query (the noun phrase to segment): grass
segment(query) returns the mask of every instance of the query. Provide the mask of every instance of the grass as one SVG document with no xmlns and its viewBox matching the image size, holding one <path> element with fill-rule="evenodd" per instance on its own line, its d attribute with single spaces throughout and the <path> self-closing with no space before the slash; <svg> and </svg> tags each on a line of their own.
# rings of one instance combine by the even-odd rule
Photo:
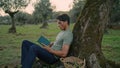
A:
<svg viewBox="0 0 120 68">
<path fill-rule="evenodd" d="M 21 56 L 20 54 L 21 50 L 20 52 L 21 46 L 21 42 L 25 39 L 32 41 L 36 43 L 38 42 L 36 42 L 39 36 L 43 34 L 44 35 L 50 39 L 52 41 L 53 41 L 56 35 L 59 31 L 57 27 L 52 27 L 56 25 L 55 24 L 53 25 L 50 24 L 51 27 L 47 29 L 42 29 L 38 28 L 41 26 L 39 25 L 33 25 L 21 26 L 17 26 L 17 33 L 15 34 L 8 34 L 8 29 L 11 27 L 8 25 L 0 25 L 0 59 L 1 57 L 0 62 L 0 66 L 2 65 L 16 62 L 20 60 L 20 56 Z"/>
<path fill-rule="evenodd" d="M 21 42 L 26 39 L 31 41 L 35 43 L 38 43 L 36 42 L 39 36 L 42 35 L 43 35 L 50 39 L 50 41 L 54 41 L 57 34 L 60 30 L 59 29 L 56 25 L 57 24 L 49 24 L 49 27 L 46 29 L 40 29 L 40 26 L 42 25 L 31 25 L 17 26 L 17 33 L 15 34 L 10 34 L 9 35 L 8 30 L 10 27 L 9 25 L 0 25 L 0 67 L 1 68 L 1 66 L 3 66 L 7 64 L 20 64 L 21 52 Z M 120 62 L 120 30 L 109 30 L 109 34 L 106 34 L 103 36 L 102 47 L 103 52 L 106 58 L 117 62 Z M 73 26 L 72 24 L 71 29 Z"/>
<path fill-rule="evenodd" d="M 103 37 L 102 46 L 103 44 L 102 49 L 102 50 L 106 58 L 110 60 L 115 61 L 120 63 L 120 30 L 109 30 L 109 34 L 105 34 Z"/>
</svg>

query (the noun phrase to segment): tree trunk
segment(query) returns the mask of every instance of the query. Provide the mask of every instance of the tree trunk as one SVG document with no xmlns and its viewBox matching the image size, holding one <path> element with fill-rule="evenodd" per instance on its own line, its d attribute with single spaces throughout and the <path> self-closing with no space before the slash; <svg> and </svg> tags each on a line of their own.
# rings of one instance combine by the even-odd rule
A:
<svg viewBox="0 0 120 68">
<path fill-rule="evenodd" d="M 12 22 L 12 24 L 11 29 L 10 27 L 8 32 L 11 33 L 16 33 L 16 29 L 14 19 L 14 15 L 12 18 L 11 16 Z"/>
<path fill-rule="evenodd" d="M 87 1 L 84 7 L 80 16 L 79 16 L 77 21 L 74 27 L 73 31 L 74 37 L 70 50 L 69 55 L 72 55 L 78 57 L 87 59 L 86 60 L 86 68 L 111 68 L 107 62 L 107 61 L 104 56 L 101 50 L 101 44 L 104 31 L 105 27 L 108 22 L 109 18 L 109 7 L 110 3 L 109 0 L 87 0 Z"/>
<path fill-rule="evenodd" d="M 39 28 L 47 28 L 48 27 L 48 23 L 47 20 L 48 14 L 43 14 L 43 25 Z"/>
<path fill-rule="evenodd" d="M 41 27 L 39 28 L 47 28 L 48 27 L 47 16 L 49 15 L 46 14 L 44 15 L 43 16 L 43 23 Z"/>
<path fill-rule="evenodd" d="M 48 27 L 48 23 L 45 21 L 40 28 L 47 28 Z"/>
<path fill-rule="evenodd" d="M 12 20 L 12 24 L 11 29 L 10 27 L 8 32 L 11 33 L 16 33 L 16 29 L 14 19 L 14 15 L 20 11 L 18 10 L 13 12 L 9 10 L 5 10 L 5 13 L 8 13 L 10 16 Z"/>
</svg>

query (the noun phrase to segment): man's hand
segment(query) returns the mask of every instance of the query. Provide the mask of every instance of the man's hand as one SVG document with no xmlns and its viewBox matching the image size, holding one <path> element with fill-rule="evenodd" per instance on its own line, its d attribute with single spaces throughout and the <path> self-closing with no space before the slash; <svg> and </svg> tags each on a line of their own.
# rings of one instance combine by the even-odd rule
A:
<svg viewBox="0 0 120 68">
<path fill-rule="evenodd" d="M 49 46 L 51 47 L 54 43 L 52 41 Z"/>
<path fill-rule="evenodd" d="M 43 46 L 44 49 L 51 53 L 52 53 L 53 50 L 48 46 Z"/>
</svg>

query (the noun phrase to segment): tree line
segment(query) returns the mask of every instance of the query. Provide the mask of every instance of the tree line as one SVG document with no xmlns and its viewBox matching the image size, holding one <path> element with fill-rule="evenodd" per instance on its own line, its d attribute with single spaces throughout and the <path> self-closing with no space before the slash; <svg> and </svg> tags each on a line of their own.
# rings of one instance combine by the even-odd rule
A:
<svg viewBox="0 0 120 68">
<path fill-rule="evenodd" d="M 11 0 L 13 1 L 7 0 L 1 0 L 0 2 L 0 6 L 3 10 L 3 11 L 9 15 L 9 17 L 5 16 L 6 17 L 9 19 L 5 21 L 3 19 L 3 23 L 7 24 L 9 23 L 10 24 L 12 25 L 10 29 L 9 28 L 9 33 L 16 33 L 16 23 L 19 24 L 23 25 L 24 24 L 28 23 L 33 24 L 38 24 L 40 22 L 44 22 L 43 26 L 42 26 L 43 28 L 47 26 L 47 20 L 48 20 L 52 17 L 53 13 L 53 10 L 51 5 L 49 1 L 50 0 L 38 0 L 36 4 L 34 5 L 35 9 L 35 10 L 32 15 L 21 11 L 21 10 L 25 9 L 30 2 L 32 0 Z M 0 18 L 2 18 L 1 16 Z M 6 23 L 7 21 L 8 23 Z"/>
<path fill-rule="evenodd" d="M 30 2 L 30 0 L 11 0 L 13 1 L 5 0 L 1 0 L 0 2 L 0 6 L 4 11 L 5 12 L 9 14 L 9 16 L 0 16 L 0 20 L 1 20 L 0 24 L 8 24 L 6 25 L 10 24 L 8 25 L 12 24 L 12 28 L 11 26 L 12 29 L 17 29 L 15 28 L 15 24 L 17 25 L 32 24 L 37 24 L 41 23 L 44 24 L 40 27 L 42 28 L 46 28 L 48 25 L 47 21 L 48 22 L 54 22 L 56 17 L 60 14 L 62 13 L 66 13 L 70 15 L 69 16 L 71 17 L 71 22 L 74 23 L 76 22 L 78 18 L 81 14 L 81 10 L 82 11 L 84 6 L 86 2 L 86 0 L 74 0 L 73 4 L 73 8 L 68 12 L 57 12 L 53 11 L 55 8 L 55 6 L 51 6 L 51 2 L 50 4 L 49 0 L 38 0 L 36 4 L 34 4 L 35 11 L 31 14 L 25 13 L 27 12 L 20 11 L 20 10 L 25 8 Z M 109 20 L 108 25 L 111 25 L 109 26 L 108 26 L 109 28 L 112 25 L 116 25 L 115 24 L 119 25 L 120 23 L 119 24 L 120 18 L 120 6 L 119 8 L 120 2 L 119 4 L 120 0 L 112 0 L 109 2 L 112 4 L 108 7 L 112 8 L 110 10 L 109 18 L 110 16 Z M 15 32 L 17 31 L 12 31 Z M 14 7 L 13 5 L 14 3 Z"/>
</svg>

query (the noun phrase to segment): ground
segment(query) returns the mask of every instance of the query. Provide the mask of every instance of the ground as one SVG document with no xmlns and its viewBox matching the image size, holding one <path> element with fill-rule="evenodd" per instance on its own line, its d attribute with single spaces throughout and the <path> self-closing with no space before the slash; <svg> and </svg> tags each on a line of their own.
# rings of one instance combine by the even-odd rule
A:
<svg viewBox="0 0 120 68">
<path fill-rule="evenodd" d="M 16 65 L 20 65 L 21 51 L 21 42 L 26 39 L 31 41 L 37 44 L 37 39 L 41 36 L 39 35 L 43 35 L 47 37 L 52 42 L 54 41 L 57 34 L 60 30 L 57 27 L 55 23 L 51 23 L 47 29 L 42 29 L 38 28 L 42 25 L 30 25 L 18 26 L 16 27 L 17 31 L 18 32 L 14 34 L 8 33 L 8 29 L 12 26 L 8 25 L 0 25 L 0 59 L 1 57 L 0 62 L 0 68 L 2 68 L 7 65 L 8 66 L 10 67 L 8 68 L 12 68 L 16 66 Z M 120 53 L 119 55 L 120 51 L 120 30 L 115 30 L 109 29 L 108 32 L 108 34 L 104 34 L 102 44 L 102 50 L 106 58 L 110 60 L 117 62 L 115 63 L 120 63 Z M 71 31 L 73 27 L 73 23 L 71 26 Z"/>
</svg>

